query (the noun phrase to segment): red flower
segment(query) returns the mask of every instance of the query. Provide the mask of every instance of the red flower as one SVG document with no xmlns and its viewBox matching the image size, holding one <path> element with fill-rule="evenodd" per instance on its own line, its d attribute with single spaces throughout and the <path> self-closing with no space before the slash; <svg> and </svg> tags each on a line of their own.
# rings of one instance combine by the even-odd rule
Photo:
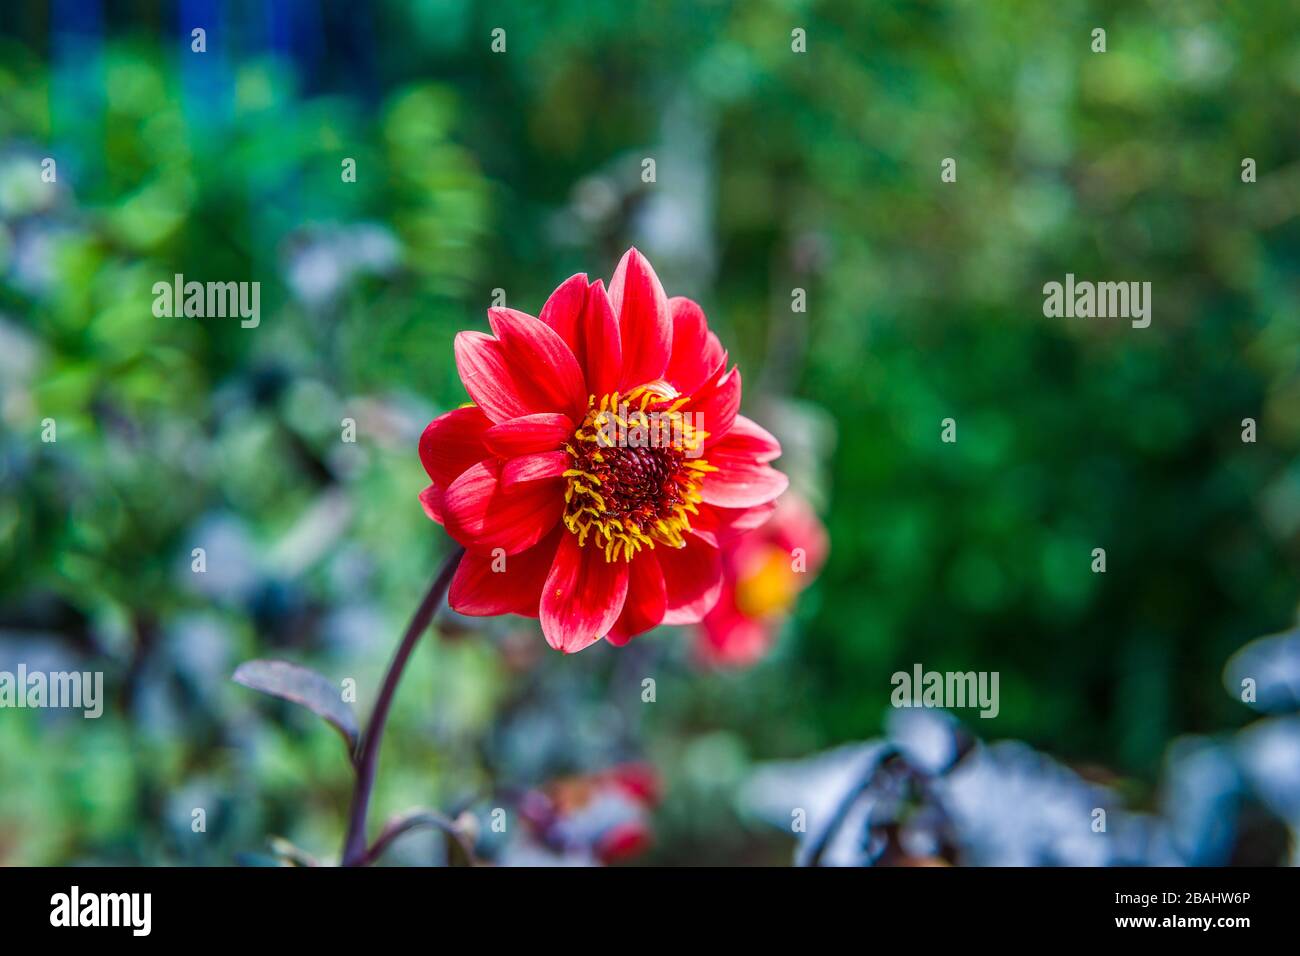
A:
<svg viewBox="0 0 1300 956">
<path fill-rule="evenodd" d="M 433 483 L 420 495 L 426 512 L 467 549 L 450 587 L 449 604 L 470 616 L 514 613 L 537 617 L 552 648 L 575 653 L 603 637 L 618 645 L 657 625 L 698 623 L 713 606 L 721 589 L 720 537 L 761 524 L 788 483 L 770 464 L 781 448 L 768 432 L 739 414 L 742 381 L 696 303 L 682 297 L 668 299 L 648 261 L 633 248 L 623 256 L 608 289 L 577 274 L 555 289 L 537 318 L 508 308 L 488 309 L 493 334 L 459 332 L 454 345 L 460 378 L 474 403 L 434 419 L 420 438 L 420 457 Z"/>
<path fill-rule="evenodd" d="M 818 573 L 830 547 L 825 529 L 807 502 L 792 492 L 781 499 L 770 521 L 751 534 L 734 537 L 723 547 L 723 587 L 718 601 L 700 625 L 695 646 L 697 655 L 706 663 L 717 666 L 743 667 L 753 664 L 770 649 L 778 629 L 799 593 Z"/>
<path fill-rule="evenodd" d="M 654 843 L 650 815 L 660 798 L 661 784 L 657 772 L 648 764 L 630 763 L 613 767 L 605 771 L 554 780 L 543 787 L 526 792 L 520 804 L 520 814 L 528 826 L 530 835 L 543 846 L 555 852 L 587 856 L 606 865 L 638 856 Z"/>
</svg>

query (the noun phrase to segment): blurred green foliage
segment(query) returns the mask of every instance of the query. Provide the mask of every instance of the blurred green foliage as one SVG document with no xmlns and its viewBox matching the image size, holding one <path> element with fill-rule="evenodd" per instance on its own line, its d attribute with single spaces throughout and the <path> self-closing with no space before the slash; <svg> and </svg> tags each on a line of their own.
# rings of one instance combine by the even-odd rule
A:
<svg viewBox="0 0 1300 956">
<path fill-rule="evenodd" d="M 1130 776 L 1141 795 L 1173 736 L 1240 724 L 1246 715 L 1220 688 L 1222 662 L 1249 637 L 1288 625 L 1300 590 L 1300 154 L 1300 14 L 1293 4 L 829 2 L 484 4 L 426 1 L 375 5 L 288 3 L 270 23 L 242 5 L 212 5 L 208 54 L 192 54 L 174 10 L 143 4 L 142 21 L 62 22 L 32 10 L 5 11 L 0 41 L 0 665 L 34 656 L 107 672 L 110 708 L 102 720 L 13 711 L 0 718 L 0 862 L 228 862 L 277 833 L 326 858 L 340 842 L 350 774 L 336 736 L 313 719 L 227 682 L 247 657 L 285 657 L 358 682 L 362 713 L 444 543 L 415 500 L 424 481 L 414 444 L 425 421 L 464 400 L 450 349 L 455 330 L 482 327 L 494 288 L 528 312 L 573 271 L 607 276 L 628 243 L 646 251 L 671 293 L 698 297 L 745 375 L 747 412 L 781 431 L 800 489 L 824 508 L 831 558 L 772 657 L 748 674 L 697 674 L 676 632 L 559 659 L 527 621 L 453 622 L 455 633 L 424 644 L 400 691 L 381 766 L 378 816 L 417 804 L 441 806 L 644 752 L 668 778 L 659 859 L 704 862 L 782 859 L 786 844 L 760 838 L 731 810 L 730 789 L 754 758 L 795 755 L 878 732 L 896 669 L 999 670 L 1001 717 L 975 729 Z M 155 318 L 150 287 L 172 277 L 262 281 L 262 325 Z M 1083 279 L 1153 283 L 1153 324 L 1042 317 L 1042 285 L 1070 272 Z M 207 807 L 210 839 L 191 838 L 191 807 Z M 640 704 L 639 680 L 657 676 L 658 703 Z M 58 157 L 58 185 L 40 183 L 42 157 Z M 208 547 L 208 575 L 189 573 L 196 546 Z M 942 158 L 957 158 L 957 183 L 939 182 Z M 791 53 L 791 28 L 807 29 L 808 53 Z M 807 289 L 808 313 L 791 313 L 791 289 Z M 1089 51 L 1094 26 L 1107 28 L 1107 53 Z M 490 52 L 492 28 L 507 29 L 507 53 Z M 957 420 L 958 443 L 939 442 L 945 417 Z M 1094 547 L 1107 549 L 1107 573 L 1090 573 Z M 1258 183 L 1241 182 L 1242 158 L 1258 162 Z M 340 443 L 340 421 L 351 417 L 360 440 Z M 57 421 L 57 443 L 39 442 L 44 418 Z M 1258 420 L 1258 442 L 1240 440 L 1245 417 Z M 644 157 L 656 158 L 657 183 L 641 182 Z M 343 159 L 356 159 L 356 183 L 341 181 Z"/>
</svg>

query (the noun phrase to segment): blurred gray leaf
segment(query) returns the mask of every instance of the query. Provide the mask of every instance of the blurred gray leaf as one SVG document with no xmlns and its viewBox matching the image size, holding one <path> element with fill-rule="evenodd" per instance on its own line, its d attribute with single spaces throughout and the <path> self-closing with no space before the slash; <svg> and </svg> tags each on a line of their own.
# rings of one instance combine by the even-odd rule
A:
<svg viewBox="0 0 1300 956">
<path fill-rule="evenodd" d="M 1237 735 L 1235 743 L 1238 759 L 1244 775 L 1260 798 L 1277 815 L 1293 824 L 1300 821 L 1300 715 L 1289 715 L 1257 721 L 1246 728 Z"/>
<path fill-rule="evenodd" d="M 1300 628 L 1291 631 L 1260 638 L 1249 643 L 1230 658 L 1224 670 L 1224 684 L 1229 693 L 1240 700 L 1243 694 L 1243 681 L 1249 678 L 1255 682 L 1256 697 L 1255 701 L 1242 701 L 1255 709 L 1270 713 L 1300 710 Z"/>
<path fill-rule="evenodd" d="M 287 700 L 307 708 L 334 726 L 343 736 L 348 746 L 350 755 L 356 751 L 359 729 L 356 717 L 350 706 L 343 702 L 340 689 L 325 677 L 309 669 L 285 661 L 255 660 L 239 665 L 231 679 L 246 687 Z"/>
</svg>

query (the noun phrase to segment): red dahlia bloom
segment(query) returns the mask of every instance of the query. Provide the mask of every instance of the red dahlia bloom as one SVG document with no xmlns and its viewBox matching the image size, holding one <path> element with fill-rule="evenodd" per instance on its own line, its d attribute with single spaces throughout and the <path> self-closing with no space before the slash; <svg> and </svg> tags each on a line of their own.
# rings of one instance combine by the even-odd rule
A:
<svg viewBox="0 0 1300 956">
<path fill-rule="evenodd" d="M 607 290 L 577 274 L 555 289 L 537 317 L 507 308 L 488 309 L 492 335 L 467 330 L 456 335 L 455 350 L 459 375 L 474 404 L 442 415 L 426 427 L 418 450 L 432 483 L 420 496 L 427 514 L 467 549 L 450 586 L 449 604 L 469 616 L 515 613 L 539 618 L 549 645 L 565 652 L 579 651 L 603 637 L 618 645 L 659 624 L 697 624 L 716 603 L 721 585 L 720 541 L 764 522 L 788 481 L 768 464 L 781 453 L 771 434 L 740 414 L 741 379 L 696 302 L 666 296 L 649 262 L 633 248 L 624 255 Z"/>
</svg>

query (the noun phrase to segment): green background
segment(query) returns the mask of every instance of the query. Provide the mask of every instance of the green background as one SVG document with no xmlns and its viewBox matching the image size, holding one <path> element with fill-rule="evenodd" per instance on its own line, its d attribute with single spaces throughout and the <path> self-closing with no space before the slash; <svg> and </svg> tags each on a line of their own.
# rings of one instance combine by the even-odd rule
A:
<svg viewBox="0 0 1300 956">
<path fill-rule="evenodd" d="M 424 422 L 465 400 L 450 346 L 457 329 L 483 329 L 494 288 L 534 315 L 550 290 L 574 271 L 608 277 L 628 244 L 644 250 L 671 293 L 696 297 L 745 375 L 745 411 L 781 434 L 790 471 L 827 522 L 832 554 L 772 654 L 752 671 L 716 674 L 693 667 L 687 635 L 671 629 L 563 659 L 526 620 L 457 621 L 423 644 L 401 689 L 382 764 L 375 816 L 416 804 L 440 806 L 640 756 L 666 778 L 654 861 L 785 861 L 790 843 L 737 813 L 733 791 L 752 763 L 878 735 L 897 669 L 999 671 L 1000 717 L 959 716 L 982 738 L 1019 738 L 1116 785 L 1138 806 L 1149 804 L 1171 739 L 1239 727 L 1249 715 L 1220 682 L 1225 659 L 1252 637 L 1292 625 L 1300 585 L 1300 12 L 1292 3 L 723 2 L 498 4 L 408 3 L 7 4 L 0 18 L 0 645 L 5 662 L 48 660 L 105 671 L 109 706 L 98 722 L 52 712 L 0 712 L 0 863 L 228 863 L 278 834 L 327 859 L 341 840 L 350 773 L 336 736 L 310 716 L 229 683 L 234 666 L 251 657 L 284 657 L 357 682 L 364 714 L 400 631 L 448 543 L 415 500 L 425 480 L 414 447 Z M 262 283 L 262 323 L 154 318 L 151 285 L 174 275 Z M 1153 323 L 1043 317 L 1042 285 L 1076 278 L 1153 283 Z M 207 838 L 191 838 L 190 807 L 208 807 Z M 190 548 L 209 548 L 206 580 L 189 573 Z M 44 156 L 57 158 L 58 185 L 39 182 Z M 207 27 L 207 53 L 190 52 L 192 25 Z M 357 444 L 338 441 L 343 417 L 358 421 Z M 657 678 L 657 703 L 640 702 L 642 677 Z M 943 158 L 957 159 L 957 182 L 939 181 Z M 39 441 L 43 418 L 57 421 L 57 443 Z M 1106 548 L 1107 573 L 1090 572 L 1094 547 Z M 807 313 L 790 311 L 793 288 L 807 290 Z M 1258 441 L 1242 443 L 1242 418 L 1257 420 Z M 807 53 L 791 52 L 793 28 L 807 30 Z M 1107 29 L 1106 53 L 1091 52 L 1093 28 Z M 343 158 L 356 159 L 357 182 L 340 181 Z M 939 441 L 946 417 L 957 421 L 958 442 Z M 1257 162 L 1258 182 L 1242 183 L 1244 157 Z M 489 49 L 495 27 L 506 29 L 506 53 Z"/>
</svg>

